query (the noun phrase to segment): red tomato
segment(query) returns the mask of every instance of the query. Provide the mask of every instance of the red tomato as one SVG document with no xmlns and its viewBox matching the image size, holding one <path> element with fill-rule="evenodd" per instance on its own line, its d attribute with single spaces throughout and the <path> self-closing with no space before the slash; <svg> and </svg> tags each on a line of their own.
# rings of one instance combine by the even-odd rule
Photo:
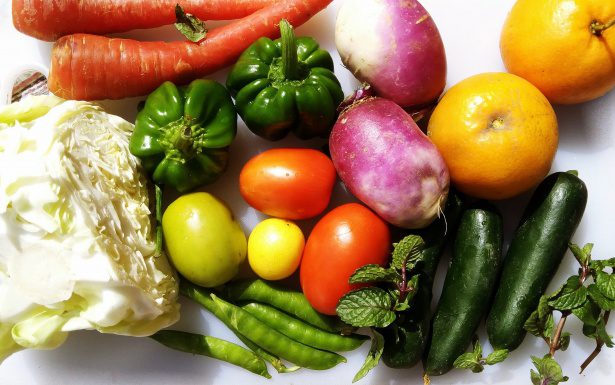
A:
<svg viewBox="0 0 615 385">
<path fill-rule="evenodd" d="M 376 264 L 385 265 L 389 259 L 390 235 L 388 225 L 380 218 L 366 207 L 356 203 L 351 203 L 337 207 L 324 216 L 316 225 L 309 236 L 304 251 L 300 268 L 300 278 L 302 290 L 310 303 L 317 311 L 325 314 L 334 315 L 339 299 L 348 292 L 362 286 L 349 284 L 348 279 L 356 269 L 366 264 Z"/>
<path fill-rule="evenodd" d="M 317 150 L 298 148 L 281 148 L 268 150 L 254 157 L 245 164 L 239 176 L 240 193 L 249 205 L 266 214 L 275 217 L 296 220 L 311 218 L 323 212 L 328 205 L 336 178 L 336 171 L 330 158 Z"/>
</svg>

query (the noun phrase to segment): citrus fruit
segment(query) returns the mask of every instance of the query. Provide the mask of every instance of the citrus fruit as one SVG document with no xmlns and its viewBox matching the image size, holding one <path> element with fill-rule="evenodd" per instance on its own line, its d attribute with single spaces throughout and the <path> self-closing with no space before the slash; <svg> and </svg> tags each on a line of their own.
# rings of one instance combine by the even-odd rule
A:
<svg viewBox="0 0 615 385">
<path fill-rule="evenodd" d="M 547 1 L 527 0 L 518 0 L 509 14 L 502 31 L 500 43 L 502 57 L 507 70 L 526 79 L 540 89 L 551 102 L 559 104 L 571 104 L 583 102 L 599 97 L 615 87 L 615 0 L 551 0 Z"/>
<path fill-rule="evenodd" d="M 440 151 L 448 165 L 452 183 L 462 192 L 475 197 L 487 199 L 505 199 L 519 194 L 537 185 L 549 172 L 558 144 L 557 120 L 551 105 L 536 87 L 520 77 L 506 73 L 486 73 L 473 76 L 462 81 L 446 92 L 431 116 L 428 127 L 428 135 Z"/>
<path fill-rule="evenodd" d="M 275 218 L 271 218 L 263 221 L 256 225 L 249 237 L 248 242 L 248 258 L 249 264 L 253 271 L 260 277 L 267 280 L 277 280 L 286 278 L 293 274 L 298 267 L 300 263 L 305 243 L 305 239 L 301 230 L 297 225 L 290 221 Z"/>
</svg>

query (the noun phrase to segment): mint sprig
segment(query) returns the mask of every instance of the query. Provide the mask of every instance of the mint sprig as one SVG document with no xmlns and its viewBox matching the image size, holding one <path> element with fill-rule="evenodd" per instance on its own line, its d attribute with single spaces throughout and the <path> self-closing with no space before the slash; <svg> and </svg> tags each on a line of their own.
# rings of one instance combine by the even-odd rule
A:
<svg viewBox="0 0 615 385">
<path fill-rule="evenodd" d="M 370 327 L 373 335 L 371 348 L 362 367 L 354 377 L 353 382 L 360 380 L 373 368 L 379 363 L 384 347 L 384 337 L 373 328 L 383 328 L 392 324 L 397 317 L 397 313 L 405 311 L 410 308 L 419 283 L 419 274 L 414 272 L 417 263 L 421 261 L 425 244 L 422 238 L 416 235 L 409 235 L 394 245 L 390 263 L 388 267 L 372 264 L 365 265 L 357 269 L 349 279 L 350 284 L 363 284 L 367 283 L 378 284 L 378 286 L 366 287 L 351 291 L 342 297 L 338 303 L 336 311 L 341 320 L 352 326 L 359 327 Z"/>
<path fill-rule="evenodd" d="M 336 311 L 341 320 L 355 327 L 385 327 L 391 324 L 396 318 L 396 312 L 404 311 L 408 309 L 418 286 L 419 274 L 413 274 L 414 268 L 421 258 L 421 253 L 425 245 L 423 239 L 416 235 L 409 235 L 394 245 L 390 266 L 386 268 L 378 265 L 370 264 L 361 267 L 355 271 L 348 281 L 352 283 L 380 283 L 382 287 L 373 287 L 363 288 L 349 292 L 340 299 Z"/>
<path fill-rule="evenodd" d="M 485 357 L 482 356 L 482 347 L 478 338 L 475 338 L 474 347 L 472 352 L 465 353 L 461 355 L 454 361 L 453 366 L 460 369 L 468 369 L 475 373 L 479 373 L 483 371 L 485 365 L 494 365 L 503 361 L 508 357 L 509 351 L 505 349 L 496 350 Z"/>
<path fill-rule="evenodd" d="M 571 243 L 569 247 L 580 266 L 578 274 L 570 277 L 560 288 L 550 295 L 546 295 L 541 298 L 538 307 L 530 316 L 525 324 L 525 329 L 530 333 L 543 339 L 549 348 L 549 353 L 542 358 L 531 357 L 536 369 L 531 371 L 531 379 L 533 384 L 546 385 L 556 385 L 569 379 L 563 375 L 560 365 L 555 361 L 554 356 L 557 350 L 565 351 L 570 343 L 570 333 L 564 331 L 567 318 L 572 315 L 578 318 L 583 324 L 583 335 L 596 340 L 596 347 L 587 359 L 581 364 L 581 373 L 592 362 L 604 346 L 612 348 L 615 344 L 605 328 L 610 315 L 610 311 L 615 309 L 615 276 L 612 271 L 615 266 L 615 258 L 604 260 L 592 260 L 592 254 L 593 244 L 589 243 L 582 247 Z M 560 313 L 558 321 L 555 325 L 555 311 Z"/>
</svg>

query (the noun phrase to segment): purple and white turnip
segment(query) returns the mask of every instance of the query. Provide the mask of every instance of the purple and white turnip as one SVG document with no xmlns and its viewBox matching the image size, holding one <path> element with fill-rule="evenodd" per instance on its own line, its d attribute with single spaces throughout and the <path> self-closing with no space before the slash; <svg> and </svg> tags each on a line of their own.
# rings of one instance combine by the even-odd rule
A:
<svg viewBox="0 0 615 385">
<path fill-rule="evenodd" d="M 449 172 L 443 158 L 433 143 L 418 127 L 412 118 L 402 108 L 392 101 L 383 98 L 366 96 L 363 91 L 359 91 L 360 97 L 343 110 L 333 128 L 329 141 L 329 147 L 332 159 L 339 176 L 349 191 L 389 223 L 400 227 L 413 229 L 427 226 L 441 213 L 447 197 L 449 186 Z"/>
<path fill-rule="evenodd" d="M 356 78 L 372 86 L 377 95 L 391 100 L 403 107 L 421 106 L 435 102 L 444 89 L 446 81 L 446 60 L 444 47 L 437 26 L 425 8 L 417 0 L 345 0 L 338 13 L 335 31 L 335 43 L 343 63 L 352 72 Z"/>
</svg>

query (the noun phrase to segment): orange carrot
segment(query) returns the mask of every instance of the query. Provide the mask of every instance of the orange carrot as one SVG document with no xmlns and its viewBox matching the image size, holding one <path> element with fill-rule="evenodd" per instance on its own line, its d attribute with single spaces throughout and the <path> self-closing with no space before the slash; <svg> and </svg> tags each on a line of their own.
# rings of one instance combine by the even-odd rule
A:
<svg viewBox="0 0 615 385">
<path fill-rule="evenodd" d="M 259 38 L 264 36 L 272 38 L 279 36 L 278 22 L 282 19 L 287 19 L 293 26 L 299 26 L 328 5 L 333 0 L 288 0 L 279 2 L 225 26 L 210 31 L 205 39 L 198 44 L 187 41 L 175 42 L 143 42 L 127 39 L 109 38 L 95 35 L 79 34 L 65 36 L 59 39 L 53 47 L 51 55 L 51 65 L 48 83 L 50 91 L 63 98 L 87 100 L 116 99 L 147 94 L 166 80 L 181 84 L 186 83 L 195 78 L 202 77 L 232 64 L 247 47 Z"/>
<path fill-rule="evenodd" d="M 23 33 L 42 40 L 53 41 L 62 36 L 74 33 L 104 34 L 146 28 L 151 28 L 174 23 L 175 19 L 174 9 L 177 2 L 181 5 L 186 13 L 192 14 L 203 20 L 230 20 L 244 17 L 277 1 L 275 0 L 13 0 L 12 5 L 13 22 L 16 29 Z"/>
</svg>

